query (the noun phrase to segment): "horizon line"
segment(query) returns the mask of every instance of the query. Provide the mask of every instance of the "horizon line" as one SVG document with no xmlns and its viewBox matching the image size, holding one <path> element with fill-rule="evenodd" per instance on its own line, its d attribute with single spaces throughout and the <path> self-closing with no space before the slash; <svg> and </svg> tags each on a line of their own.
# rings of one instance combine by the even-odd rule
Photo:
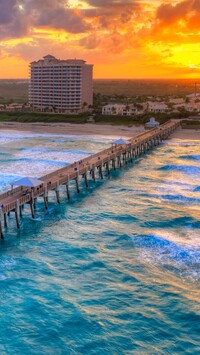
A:
<svg viewBox="0 0 200 355">
<path fill-rule="evenodd" d="M 140 77 L 142 78 L 93 78 L 93 80 L 189 80 L 196 81 L 200 80 L 200 78 L 169 78 L 144 78 Z M 0 78 L 0 80 L 30 80 L 30 78 L 22 78 L 18 77 L 20 78 Z"/>
</svg>

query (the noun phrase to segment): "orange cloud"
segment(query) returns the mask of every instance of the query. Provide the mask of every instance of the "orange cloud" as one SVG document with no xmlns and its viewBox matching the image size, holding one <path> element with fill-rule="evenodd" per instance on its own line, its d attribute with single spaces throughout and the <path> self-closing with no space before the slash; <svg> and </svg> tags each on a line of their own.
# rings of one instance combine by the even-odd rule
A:
<svg viewBox="0 0 200 355">
<path fill-rule="evenodd" d="M 126 78 L 143 77 L 151 78 L 156 77 L 192 77 L 199 74 L 199 24 L 200 4 L 199 0 L 172 1 L 168 2 L 164 0 L 83 0 L 19 0 L 0 0 L 0 35 L 1 39 L 0 50 L 0 76 L 5 76 L 5 64 L 7 60 L 9 69 L 7 76 L 26 76 L 28 71 L 23 69 L 23 64 L 27 68 L 30 61 L 38 59 L 48 53 L 52 54 L 60 58 L 80 57 L 94 64 L 94 72 L 96 77 L 122 77 Z M 14 74 L 9 66 L 16 61 L 19 72 Z"/>
</svg>

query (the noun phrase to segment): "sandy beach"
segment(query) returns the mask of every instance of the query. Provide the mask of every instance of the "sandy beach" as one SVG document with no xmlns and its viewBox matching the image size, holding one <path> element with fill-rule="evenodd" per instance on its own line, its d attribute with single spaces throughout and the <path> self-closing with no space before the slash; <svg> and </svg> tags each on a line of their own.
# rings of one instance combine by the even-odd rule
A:
<svg viewBox="0 0 200 355">
<path fill-rule="evenodd" d="M 139 134 L 145 131 L 143 126 L 134 127 L 136 126 L 131 127 L 123 126 L 102 125 L 94 124 L 84 124 L 58 123 L 31 123 L 9 122 L 0 122 L 0 130 L 13 131 L 24 131 L 34 133 L 45 133 L 58 134 L 81 135 L 90 135 L 113 136 L 119 136 L 130 137 Z"/>
<path fill-rule="evenodd" d="M 107 136 L 128 137 L 132 137 L 141 133 L 145 131 L 144 126 L 134 126 L 130 127 L 124 126 L 102 125 L 94 124 L 81 124 L 59 123 L 32 123 L 10 122 L 0 122 L 0 131 L 4 130 L 9 131 L 23 131 L 33 133 L 43 133 L 58 134 L 81 135 L 96 135 Z M 200 130 L 184 129 L 179 128 L 172 136 L 174 138 L 183 139 L 187 139 L 200 140 Z"/>
</svg>

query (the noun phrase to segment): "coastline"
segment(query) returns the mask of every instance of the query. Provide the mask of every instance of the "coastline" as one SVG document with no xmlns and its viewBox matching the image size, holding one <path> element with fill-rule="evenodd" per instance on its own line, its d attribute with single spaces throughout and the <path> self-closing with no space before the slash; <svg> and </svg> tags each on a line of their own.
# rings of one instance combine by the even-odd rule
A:
<svg viewBox="0 0 200 355">
<path fill-rule="evenodd" d="M 45 123 L 37 122 L 33 123 L 9 122 L 0 122 L 0 131 L 17 131 L 33 133 L 49 134 L 84 135 L 93 135 L 108 136 L 127 137 L 132 137 L 141 133 L 145 131 L 144 126 L 134 126 L 130 127 L 126 126 L 102 125 L 86 123 L 85 124 L 63 123 L 64 122 L 56 123 Z M 200 130 L 190 129 L 179 129 L 173 133 L 171 137 L 174 138 L 183 139 L 200 140 Z"/>
<path fill-rule="evenodd" d="M 111 136 L 123 136 L 128 138 L 141 133 L 145 131 L 143 126 L 134 126 L 130 127 L 126 126 L 102 125 L 86 123 L 85 124 L 63 123 L 64 122 L 56 123 L 49 123 L 33 122 L 29 123 L 13 122 L 0 122 L 0 130 L 9 131 L 20 131 L 24 132 L 25 131 L 31 133 L 41 133 L 43 134 L 48 133 L 52 134 L 77 135 L 87 135 L 92 136 L 90 135 Z"/>
</svg>

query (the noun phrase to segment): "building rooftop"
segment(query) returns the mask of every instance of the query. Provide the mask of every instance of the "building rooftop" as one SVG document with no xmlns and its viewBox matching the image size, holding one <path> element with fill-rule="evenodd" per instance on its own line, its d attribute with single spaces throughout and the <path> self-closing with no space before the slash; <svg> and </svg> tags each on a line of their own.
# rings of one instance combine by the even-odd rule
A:
<svg viewBox="0 0 200 355">
<path fill-rule="evenodd" d="M 34 64 L 62 64 L 77 65 L 82 65 L 86 63 L 86 61 L 81 59 L 75 59 L 77 58 L 71 59 L 59 59 L 53 56 L 48 54 L 49 55 L 44 56 L 43 59 L 39 59 L 38 61 L 34 61 L 30 63 L 31 65 Z"/>
</svg>

